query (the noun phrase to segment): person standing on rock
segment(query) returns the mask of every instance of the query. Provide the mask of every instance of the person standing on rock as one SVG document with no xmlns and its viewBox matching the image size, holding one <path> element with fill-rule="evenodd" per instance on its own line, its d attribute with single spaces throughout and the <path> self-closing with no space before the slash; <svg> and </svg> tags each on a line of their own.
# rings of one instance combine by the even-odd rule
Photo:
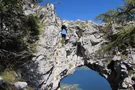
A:
<svg viewBox="0 0 135 90">
<path fill-rule="evenodd" d="M 64 25 L 62 25 L 61 30 L 62 40 L 61 41 L 62 45 L 67 44 L 69 39 L 69 35 L 67 33 L 67 27 Z"/>
<path fill-rule="evenodd" d="M 67 29 L 65 25 L 62 25 L 61 30 L 62 28 L 61 34 L 63 39 L 65 40 L 66 39 Z"/>
</svg>

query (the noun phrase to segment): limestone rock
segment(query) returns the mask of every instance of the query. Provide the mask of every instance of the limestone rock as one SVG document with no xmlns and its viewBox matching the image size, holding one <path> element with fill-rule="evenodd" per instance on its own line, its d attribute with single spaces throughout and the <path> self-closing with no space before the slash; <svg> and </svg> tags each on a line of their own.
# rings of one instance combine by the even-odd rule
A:
<svg viewBox="0 0 135 90">
<path fill-rule="evenodd" d="M 40 34 L 39 39 L 36 43 L 38 44 L 36 48 L 36 53 L 35 51 L 34 56 L 31 62 L 25 65 L 25 66 L 22 70 L 24 79 L 29 80 L 30 80 L 29 84 L 35 89 L 42 90 L 55 90 L 60 87 L 59 86 L 60 80 L 67 76 L 71 74 L 75 71 L 76 67 L 81 66 L 83 65 L 88 67 L 93 70 L 97 71 L 100 75 L 107 79 L 111 86 L 112 90 L 117 90 L 123 88 L 127 88 L 128 85 L 125 84 L 126 78 L 130 78 L 129 71 L 130 70 L 132 70 L 132 64 L 134 61 L 134 55 L 132 55 L 132 58 L 128 58 L 123 60 L 119 53 L 115 54 L 117 55 L 112 55 L 112 58 L 108 60 L 108 56 L 107 55 L 101 56 L 98 55 L 98 51 L 104 44 L 109 42 L 103 38 L 104 34 L 100 31 L 103 30 L 105 26 L 105 24 L 99 24 L 101 25 L 91 22 L 93 21 L 86 21 L 78 20 L 74 21 L 62 20 L 58 17 L 57 17 L 54 9 L 54 5 L 48 3 L 46 6 L 42 7 L 38 6 L 37 8 L 29 9 L 27 10 L 33 10 L 33 14 L 39 17 L 40 17 L 40 23 L 44 25 L 39 29 L 42 29 L 42 33 Z M 69 38 L 66 43 L 62 42 L 61 31 L 61 27 L 62 25 L 66 25 Z M 26 86 L 28 85 L 24 83 L 23 82 L 23 86 L 18 86 L 21 84 L 16 83 L 17 88 L 22 88 Z M 112 29 L 116 29 L 114 24 Z M 116 33 L 118 32 L 114 32 L 112 33 Z"/>
<path fill-rule="evenodd" d="M 17 89 L 21 90 L 19 89 L 23 89 L 27 87 L 27 83 L 25 82 L 18 82 L 14 83 L 14 85 Z"/>
<path fill-rule="evenodd" d="M 25 10 L 24 13 L 26 15 L 34 14 L 34 12 L 30 10 Z"/>
</svg>

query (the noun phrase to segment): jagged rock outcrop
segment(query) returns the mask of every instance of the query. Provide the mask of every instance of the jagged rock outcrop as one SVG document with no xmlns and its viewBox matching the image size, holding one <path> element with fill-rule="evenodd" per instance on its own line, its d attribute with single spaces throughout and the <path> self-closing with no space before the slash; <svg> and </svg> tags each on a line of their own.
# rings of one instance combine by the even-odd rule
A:
<svg viewBox="0 0 135 90">
<path fill-rule="evenodd" d="M 103 38 L 104 34 L 101 31 L 101 29 L 104 29 L 104 25 L 99 25 L 94 23 L 90 21 L 80 21 L 82 20 L 72 21 L 62 20 L 58 17 L 56 16 L 53 4 L 46 4 L 48 5 L 42 7 L 40 6 L 33 7 L 35 6 L 31 5 L 33 9 L 26 10 L 24 11 L 26 15 L 32 14 L 38 16 L 40 19 L 40 26 L 41 32 L 39 40 L 35 43 L 36 45 L 36 51 L 34 54 L 33 60 L 22 69 L 24 79 L 28 80 L 30 82 L 27 84 L 34 88 L 40 90 L 56 90 L 59 86 L 60 80 L 66 76 L 73 73 L 76 68 L 76 67 L 86 65 L 84 66 L 88 66 L 91 69 L 96 71 L 102 76 L 107 79 L 110 84 L 112 88 L 112 90 L 119 90 L 117 89 L 126 90 L 130 90 L 129 87 L 132 87 L 133 82 L 132 82 L 131 78 L 134 74 L 129 74 L 131 69 L 133 69 L 132 65 L 134 61 L 134 54 L 130 54 L 131 58 L 131 60 L 127 59 L 126 60 L 118 59 L 119 55 L 119 54 L 114 56 L 113 59 L 115 60 L 110 60 L 106 58 L 106 56 L 102 57 L 96 52 L 108 41 Z M 61 27 L 63 24 L 67 26 L 68 30 L 68 32 L 69 40 L 65 43 L 62 42 L 61 33 Z M 131 51 L 134 52 L 134 50 Z"/>
</svg>

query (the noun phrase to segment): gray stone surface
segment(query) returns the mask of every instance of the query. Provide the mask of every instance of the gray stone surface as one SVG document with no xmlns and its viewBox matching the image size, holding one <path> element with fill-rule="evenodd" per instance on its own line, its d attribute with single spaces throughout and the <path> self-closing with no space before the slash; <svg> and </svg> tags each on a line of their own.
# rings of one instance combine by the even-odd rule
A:
<svg viewBox="0 0 135 90">
<path fill-rule="evenodd" d="M 59 86 L 60 80 L 66 76 L 73 73 L 75 71 L 76 67 L 83 65 L 88 66 L 89 68 L 99 72 L 100 75 L 107 79 L 111 86 L 113 90 L 118 90 L 118 88 L 122 90 L 124 89 L 128 90 L 128 86 L 131 86 L 132 82 L 131 79 L 132 75 L 133 74 L 129 75 L 129 67 L 132 67 L 131 63 L 135 62 L 134 61 L 134 55 L 131 56 L 130 62 L 129 63 L 129 59 L 125 60 L 122 60 L 121 56 L 117 55 L 112 58 L 112 60 L 108 60 L 106 55 L 103 57 L 98 56 L 98 55 L 97 51 L 108 41 L 103 38 L 104 34 L 102 32 L 101 34 L 101 29 L 104 29 L 104 24 L 99 25 L 94 23 L 91 21 L 83 21 L 79 20 L 72 22 L 74 21 L 61 20 L 58 16 L 57 18 L 54 8 L 55 7 L 51 4 L 47 4 L 46 6 L 42 7 L 33 8 L 33 9 L 35 13 L 34 15 L 36 15 L 40 17 L 42 14 L 41 22 L 39 23 L 44 24 L 39 28 L 43 31 L 42 32 L 38 41 L 37 40 L 36 52 L 34 53 L 35 57 L 33 58 L 33 62 L 30 63 L 25 66 L 23 75 L 25 79 L 30 81 L 29 85 L 36 89 L 41 90 L 56 90 Z M 64 44 L 60 41 L 62 40 L 61 33 L 61 27 L 63 24 L 67 26 L 68 30 L 69 39 L 67 43 Z M 115 29 L 115 26 L 112 28 Z M 125 61 L 126 63 L 122 62 Z"/>
<path fill-rule="evenodd" d="M 14 86 L 19 90 L 23 90 L 27 87 L 27 83 L 25 82 L 18 82 L 14 83 Z"/>
</svg>

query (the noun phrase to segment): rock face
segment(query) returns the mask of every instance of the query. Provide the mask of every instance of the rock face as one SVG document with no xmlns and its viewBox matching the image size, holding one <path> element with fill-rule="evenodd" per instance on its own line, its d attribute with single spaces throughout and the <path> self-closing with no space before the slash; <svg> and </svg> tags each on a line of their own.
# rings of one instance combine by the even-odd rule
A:
<svg viewBox="0 0 135 90">
<path fill-rule="evenodd" d="M 18 82 L 14 83 L 14 86 L 19 90 L 23 90 L 27 87 L 27 83 L 25 82 Z"/>
<path fill-rule="evenodd" d="M 46 6 L 42 7 L 38 6 L 28 10 L 24 12 L 27 15 L 31 14 L 36 15 L 40 18 L 40 22 L 41 30 L 40 38 L 36 43 L 36 51 L 33 58 L 32 62 L 26 65 L 22 71 L 24 72 L 23 75 L 24 78 L 30 82 L 27 84 L 34 88 L 40 90 L 57 90 L 59 87 L 60 80 L 66 76 L 73 73 L 76 68 L 76 67 L 86 65 L 84 66 L 88 66 L 91 69 L 96 71 L 102 76 L 107 79 L 110 84 L 112 88 L 112 90 L 132 90 L 128 88 L 132 86 L 133 82 L 131 80 L 131 76 L 132 78 L 133 74 L 129 74 L 129 70 L 133 69 L 131 64 L 133 63 L 134 56 L 133 54 L 133 59 L 129 60 L 128 59 L 124 60 L 121 59 L 117 60 L 119 56 L 119 55 L 114 56 L 113 60 L 108 60 L 107 58 L 99 56 L 97 51 L 108 41 L 103 38 L 104 34 L 100 31 L 104 28 L 104 25 L 99 25 L 94 23 L 90 21 L 84 21 L 78 20 L 73 22 L 73 21 L 62 20 L 58 17 L 56 16 L 54 8 L 54 5 L 48 3 Z M 69 39 L 64 42 L 62 41 L 61 32 L 61 27 L 62 25 L 66 25 L 68 29 L 68 33 Z"/>
</svg>

